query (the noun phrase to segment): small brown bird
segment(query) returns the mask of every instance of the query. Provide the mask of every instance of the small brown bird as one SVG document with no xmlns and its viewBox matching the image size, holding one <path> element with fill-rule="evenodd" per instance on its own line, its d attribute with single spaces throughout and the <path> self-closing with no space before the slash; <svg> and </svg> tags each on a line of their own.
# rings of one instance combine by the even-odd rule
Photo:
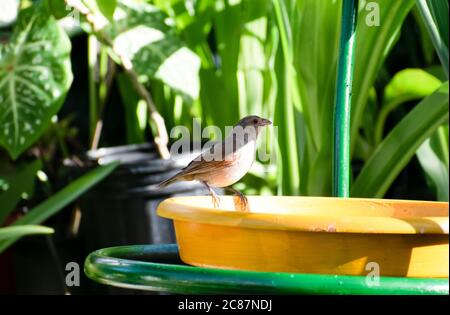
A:
<svg viewBox="0 0 450 315">
<path fill-rule="evenodd" d="M 176 181 L 191 181 L 196 180 L 202 182 L 208 189 L 213 200 L 214 207 L 217 208 L 220 202 L 219 198 L 211 187 L 224 188 L 230 190 L 240 199 L 241 204 L 240 208 L 247 209 L 248 202 L 246 197 L 240 192 L 228 186 L 232 185 L 241 179 L 250 169 L 255 159 L 256 153 L 256 140 L 262 128 L 271 124 L 271 121 L 257 116 L 252 115 L 241 119 L 234 127 L 231 133 L 226 139 L 219 143 L 214 144 L 210 149 L 203 152 L 178 173 L 159 184 L 160 188 L 166 186 Z"/>
</svg>

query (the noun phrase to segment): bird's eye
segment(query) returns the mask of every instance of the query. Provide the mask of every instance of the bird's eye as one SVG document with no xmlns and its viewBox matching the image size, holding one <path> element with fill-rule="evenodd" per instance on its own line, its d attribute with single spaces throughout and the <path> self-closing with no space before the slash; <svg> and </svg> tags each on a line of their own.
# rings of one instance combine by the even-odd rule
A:
<svg viewBox="0 0 450 315">
<path fill-rule="evenodd" d="M 256 124 L 258 123 L 258 120 L 257 119 L 253 119 L 253 123 Z"/>
</svg>

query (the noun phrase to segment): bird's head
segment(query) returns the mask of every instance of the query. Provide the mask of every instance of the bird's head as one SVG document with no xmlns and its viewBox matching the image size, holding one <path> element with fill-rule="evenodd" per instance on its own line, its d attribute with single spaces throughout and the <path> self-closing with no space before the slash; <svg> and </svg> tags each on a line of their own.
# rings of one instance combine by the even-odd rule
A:
<svg viewBox="0 0 450 315">
<path fill-rule="evenodd" d="M 233 140 L 233 144 L 236 140 L 239 145 L 244 145 L 252 141 L 256 141 L 257 138 L 262 128 L 273 123 L 269 120 L 260 117 L 255 115 L 250 115 L 252 116 L 247 116 L 243 118 L 234 126 L 233 131 L 228 138 Z"/>
<path fill-rule="evenodd" d="M 270 120 L 266 119 L 265 119 L 255 115 L 250 115 L 252 116 L 247 116 L 243 118 L 238 122 L 236 126 L 240 126 L 245 129 L 246 127 L 250 127 L 252 126 L 258 129 L 262 127 L 273 124 Z"/>
</svg>

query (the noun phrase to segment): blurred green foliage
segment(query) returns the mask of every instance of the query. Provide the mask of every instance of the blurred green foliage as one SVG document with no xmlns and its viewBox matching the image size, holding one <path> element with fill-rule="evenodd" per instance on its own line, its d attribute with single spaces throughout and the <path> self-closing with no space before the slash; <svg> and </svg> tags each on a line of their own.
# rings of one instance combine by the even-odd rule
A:
<svg viewBox="0 0 450 315">
<path fill-rule="evenodd" d="M 97 141 L 102 131 L 98 127 L 113 86 L 117 86 L 123 101 L 126 141 L 132 143 L 145 141 L 148 129 L 156 129 L 130 78 L 119 68 L 126 66 L 120 56 L 126 56 L 139 80 L 146 87 L 169 130 L 178 124 L 193 128 L 193 117 L 201 117 L 202 126 L 215 125 L 221 128 L 232 125 L 242 116 L 256 114 L 273 120 L 276 128 L 270 129 L 262 138 L 261 145 L 272 155 L 271 163 L 259 159 L 239 187 L 252 194 L 331 195 L 332 116 L 335 92 L 341 1 L 291 0 L 120 0 L 114 1 L 80 0 L 97 22 L 97 28 L 93 30 L 89 15 L 67 6 L 65 0 L 44 0 L 22 4 L 22 9 L 8 42 L 0 44 L 0 94 L 4 99 L 0 104 L 0 118 L 11 127 L 6 133 L 0 130 L 0 143 L 16 158 L 36 143 L 60 108 L 71 82 L 67 37 L 60 26 L 63 20 L 79 18 L 82 29 L 89 34 L 89 82 L 90 144 Z M 448 200 L 444 178 L 448 178 L 448 113 L 446 97 L 448 93 L 448 29 L 448 2 L 441 0 L 368 1 L 360 0 L 357 29 L 351 134 L 353 170 L 352 196 L 383 197 L 397 177 L 416 155 L 431 188 L 440 200 Z M 15 52 L 46 43 L 56 45 L 51 54 L 35 52 L 27 58 L 17 58 Z M 23 76 L 21 66 L 31 71 L 33 79 L 10 81 L 11 76 Z M 39 77 L 44 71 L 53 79 L 48 91 Z M 30 124 L 36 131 L 31 137 L 25 136 Z M 37 55 L 36 64 L 29 65 Z"/>
</svg>

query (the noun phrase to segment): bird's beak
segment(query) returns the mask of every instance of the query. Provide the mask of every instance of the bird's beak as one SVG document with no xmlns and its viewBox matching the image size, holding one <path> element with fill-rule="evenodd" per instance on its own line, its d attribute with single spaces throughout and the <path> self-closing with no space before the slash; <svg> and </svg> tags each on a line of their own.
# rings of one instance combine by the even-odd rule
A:
<svg viewBox="0 0 450 315">
<path fill-rule="evenodd" d="M 273 124 L 272 123 L 270 120 L 266 119 L 261 119 L 261 121 L 259 125 L 261 126 L 265 126 Z"/>
</svg>

